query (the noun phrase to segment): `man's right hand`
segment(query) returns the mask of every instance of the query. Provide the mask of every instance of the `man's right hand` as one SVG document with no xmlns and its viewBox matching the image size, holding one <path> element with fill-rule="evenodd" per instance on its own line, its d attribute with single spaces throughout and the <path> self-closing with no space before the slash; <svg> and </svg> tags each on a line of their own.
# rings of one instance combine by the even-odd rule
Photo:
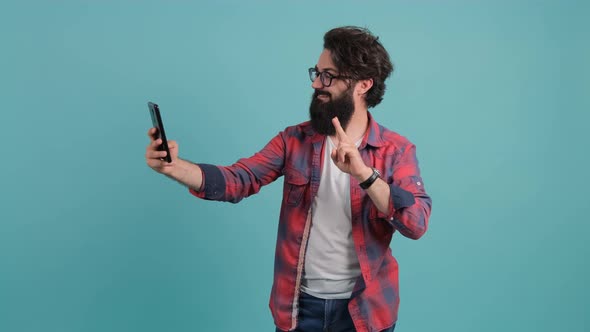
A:
<svg viewBox="0 0 590 332">
<path fill-rule="evenodd" d="M 172 162 L 168 163 L 167 161 L 161 159 L 166 157 L 167 153 L 166 151 L 160 151 L 157 149 L 162 143 L 161 138 L 153 139 L 157 129 L 152 127 L 148 132 L 148 136 L 150 137 L 150 143 L 147 147 L 145 156 L 146 160 L 148 166 L 157 172 L 163 174 L 167 175 L 171 175 L 174 169 L 178 162 L 178 144 L 174 141 L 168 141 L 168 145 L 170 152 Z"/>
<path fill-rule="evenodd" d="M 157 172 L 165 175 L 175 180 L 188 187 L 197 191 L 201 190 L 202 182 L 202 172 L 199 166 L 188 161 L 178 158 L 178 144 L 174 141 L 168 141 L 168 146 L 170 151 L 171 163 L 169 163 L 165 160 L 161 160 L 166 156 L 166 151 L 158 151 L 157 148 L 162 143 L 162 139 L 154 139 L 154 135 L 156 132 L 156 128 L 152 128 L 148 131 L 148 135 L 150 138 L 150 143 L 147 147 L 145 156 L 147 165 Z"/>
</svg>

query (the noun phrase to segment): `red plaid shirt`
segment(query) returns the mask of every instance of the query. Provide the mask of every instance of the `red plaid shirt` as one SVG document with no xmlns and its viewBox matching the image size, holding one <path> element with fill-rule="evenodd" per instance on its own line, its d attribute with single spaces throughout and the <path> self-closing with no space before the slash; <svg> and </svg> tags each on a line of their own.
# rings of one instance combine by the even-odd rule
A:
<svg viewBox="0 0 590 332">
<path fill-rule="evenodd" d="M 356 283 L 348 307 L 357 331 L 378 331 L 388 328 L 396 322 L 399 303 L 398 280 L 398 263 L 391 254 L 390 241 L 397 230 L 404 236 L 414 239 L 420 238 L 427 229 L 431 208 L 431 200 L 425 191 L 418 165 L 414 145 L 405 138 L 379 125 L 369 113 L 369 127 L 359 147 L 360 154 L 367 165 L 377 168 L 390 187 L 390 201 L 388 214 L 380 212 L 355 178 L 350 177 L 350 187 L 352 236 L 360 264 L 361 274 Z M 325 136 L 315 133 L 309 121 L 286 129 L 272 139 L 262 150 L 250 157 L 241 159 L 231 166 L 219 166 L 200 164 L 203 174 L 204 183 L 201 191 L 190 190 L 195 196 L 205 199 L 237 203 L 242 199 L 256 193 L 264 186 L 284 175 L 283 195 L 279 221 L 275 256 L 274 279 L 269 304 L 276 326 L 283 330 L 295 329 L 297 325 L 298 301 L 307 243 L 310 231 L 312 201 L 318 191 L 323 161 Z"/>
</svg>

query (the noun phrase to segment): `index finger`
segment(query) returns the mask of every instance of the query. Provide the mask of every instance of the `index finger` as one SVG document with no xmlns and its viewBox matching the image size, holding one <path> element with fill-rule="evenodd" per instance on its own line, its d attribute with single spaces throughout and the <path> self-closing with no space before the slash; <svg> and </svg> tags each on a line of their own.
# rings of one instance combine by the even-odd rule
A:
<svg viewBox="0 0 590 332">
<path fill-rule="evenodd" d="M 339 142 L 340 141 L 347 140 L 348 138 L 340 123 L 338 118 L 336 117 L 335 116 L 332 120 L 332 122 L 336 130 Z"/>
</svg>

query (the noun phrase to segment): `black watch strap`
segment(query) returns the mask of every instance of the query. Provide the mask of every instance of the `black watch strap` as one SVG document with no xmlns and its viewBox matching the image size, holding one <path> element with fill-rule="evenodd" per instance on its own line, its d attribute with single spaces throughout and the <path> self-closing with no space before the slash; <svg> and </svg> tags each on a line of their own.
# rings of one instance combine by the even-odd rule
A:
<svg viewBox="0 0 590 332">
<path fill-rule="evenodd" d="M 372 168 L 373 170 L 373 174 L 366 180 L 359 184 L 359 186 L 363 189 L 367 189 L 380 177 L 380 173 L 379 172 L 376 168 Z"/>
</svg>

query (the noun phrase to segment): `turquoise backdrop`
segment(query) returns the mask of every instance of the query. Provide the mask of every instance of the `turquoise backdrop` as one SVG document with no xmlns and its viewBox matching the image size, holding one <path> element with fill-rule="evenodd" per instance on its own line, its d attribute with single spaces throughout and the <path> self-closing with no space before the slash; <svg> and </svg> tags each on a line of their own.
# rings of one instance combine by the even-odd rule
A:
<svg viewBox="0 0 590 332">
<path fill-rule="evenodd" d="M 584 1 L 327 1 L 323 2 L 219 1 L 3 1 L 0 5 L 0 98 L 2 153 L 0 180 L 0 332 L 128 331 L 275 331 L 268 307 L 282 179 L 237 205 L 194 199 L 182 186 L 150 170 L 143 160 L 150 121 L 146 102 L 160 103 L 169 137 L 178 140 L 182 158 L 225 165 L 255 152 L 284 127 L 306 120 L 312 88 L 306 71 L 320 57 L 323 33 L 338 25 L 358 25 L 370 28 L 389 50 L 396 67 L 383 103 L 372 112 L 378 121 L 416 143 L 424 181 L 434 205 L 428 233 L 417 242 L 395 235 L 391 247 L 400 264 L 401 302 L 398 331 L 589 331 L 590 319 L 589 173 L 590 67 L 590 5 Z"/>
</svg>

